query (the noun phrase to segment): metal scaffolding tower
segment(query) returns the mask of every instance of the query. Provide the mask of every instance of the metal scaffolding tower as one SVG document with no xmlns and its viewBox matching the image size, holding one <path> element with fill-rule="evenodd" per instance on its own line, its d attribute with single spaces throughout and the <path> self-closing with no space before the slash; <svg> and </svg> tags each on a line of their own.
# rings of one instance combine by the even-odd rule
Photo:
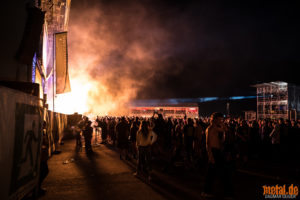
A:
<svg viewBox="0 0 300 200">
<path fill-rule="evenodd" d="M 275 81 L 277 82 L 272 82 L 253 85 L 257 88 L 257 119 L 264 119 L 268 118 L 273 119 L 297 119 L 297 113 L 300 113 L 300 98 L 299 87 L 288 83 L 280 81 Z"/>
</svg>

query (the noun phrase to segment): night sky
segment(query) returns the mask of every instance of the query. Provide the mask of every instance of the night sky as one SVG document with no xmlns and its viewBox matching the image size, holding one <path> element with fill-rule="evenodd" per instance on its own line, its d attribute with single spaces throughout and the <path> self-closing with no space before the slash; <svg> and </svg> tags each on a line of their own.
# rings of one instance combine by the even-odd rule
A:
<svg viewBox="0 0 300 200">
<path fill-rule="evenodd" d="M 139 92 L 139 98 L 156 98 L 214 96 L 239 95 L 250 94 L 250 85 L 261 82 L 281 80 L 300 84 L 300 80 L 295 73 L 300 64 L 299 51 L 299 13 L 296 4 L 291 1 L 282 1 L 276 5 L 272 1 L 262 3 L 248 0 L 232 2 L 225 1 L 216 3 L 209 1 L 128 1 L 113 1 L 100 1 L 100 9 L 112 14 L 126 12 L 130 15 L 130 8 L 137 4 L 145 8 L 147 15 L 145 22 L 155 19 L 156 25 L 168 32 L 168 44 L 162 51 L 167 51 L 166 56 L 161 58 L 160 63 L 163 67 L 169 65 L 168 70 L 157 73 L 148 85 Z M 72 23 L 72 12 L 83 5 L 75 0 L 72 3 L 70 23 Z M 133 26 L 132 21 L 128 21 L 128 30 Z M 170 73 L 170 69 L 178 70 L 178 73 Z M 128 33 L 124 32 L 124 38 L 130 38 Z M 141 29 L 148 27 L 146 23 Z"/>
</svg>

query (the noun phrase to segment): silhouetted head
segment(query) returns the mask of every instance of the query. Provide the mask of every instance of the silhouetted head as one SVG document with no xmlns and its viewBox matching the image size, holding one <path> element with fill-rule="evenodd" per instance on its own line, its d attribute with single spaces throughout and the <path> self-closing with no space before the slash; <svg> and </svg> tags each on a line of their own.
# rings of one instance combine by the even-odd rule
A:
<svg viewBox="0 0 300 200">
<path fill-rule="evenodd" d="M 188 118 L 188 123 L 189 125 L 193 125 L 193 120 L 190 118 Z"/>
<path fill-rule="evenodd" d="M 89 126 L 93 123 L 90 121 L 91 120 L 87 121 L 87 126 Z"/>
<path fill-rule="evenodd" d="M 144 137 L 148 136 L 149 130 L 148 126 L 149 126 L 148 122 L 145 120 L 143 120 L 140 126 L 140 130 L 143 136 L 146 136 Z"/>
<path fill-rule="evenodd" d="M 158 114 L 158 119 L 161 119 L 159 120 L 163 119 L 163 118 L 162 114 Z"/>
<path fill-rule="evenodd" d="M 213 124 L 220 125 L 218 124 L 222 123 L 223 118 L 223 114 L 218 112 L 215 112 L 211 114 L 210 119 L 211 124 Z"/>
</svg>

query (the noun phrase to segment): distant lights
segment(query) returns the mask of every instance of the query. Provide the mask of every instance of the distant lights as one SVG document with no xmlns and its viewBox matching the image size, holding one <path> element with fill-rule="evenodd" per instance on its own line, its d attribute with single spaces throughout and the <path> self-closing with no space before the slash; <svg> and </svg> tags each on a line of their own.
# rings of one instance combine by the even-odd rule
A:
<svg viewBox="0 0 300 200">
<path fill-rule="evenodd" d="M 270 83 L 275 84 L 281 86 L 286 86 L 289 84 L 287 82 L 279 81 L 275 81 L 277 82 L 272 82 Z"/>
<path fill-rule="evenodd" d="M 236 96 L 232 97 L 229 97 L 230 100 L 235 100 L 248 99 L 252 99 L 257 97 L 255 96 Z"/>
<path fill-rule="evenodd" d="M 208 97 L 194 98 L 190 98 L 174 99 L 176 98 L 168 99 L 160 99 L 162 100 L 156 99 L 142 100 L 138 100 L 132 101 L 132 103 L 131 104 L 135 106 L 142 106 L 146 104 L 149 104 L 153 106 L 153 107 L 157 107 L 157 105 L 164 104 L 171 104 L 175 105 L 183 103 L 198 103 L 214 101 L 221 100 L 236 100 L 251 99 L 255 99 L 258 97 L 256 96 L 233 96 L 231 97 Z"/>
<path fill-rule="evenodd" d="M 212 101 L 220 99 L 219 97 L 206 97 L 202 98 L 197 98 L 200 100 L 197 102 L 205 102 Z"/>
</svg>

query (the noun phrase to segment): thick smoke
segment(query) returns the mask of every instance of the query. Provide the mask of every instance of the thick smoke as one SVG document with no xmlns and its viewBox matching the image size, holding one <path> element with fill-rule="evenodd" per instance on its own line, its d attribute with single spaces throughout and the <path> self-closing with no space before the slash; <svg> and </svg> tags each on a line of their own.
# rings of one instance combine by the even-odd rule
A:
<svg viewBox="0 0 300 200">
<path fill-rule="evenodd" d="M 127 1 L 113 0 L 94 0 L 84 1 L 72 1 L 69 29 L 69 58 L 70 76 L 72 91 L 77 95 L 69 96 L 68 102 L 75 100 L 79 104 L 77 112 L 92 112 L 96 114 L 125 114 L 126 103 L 133 99 L 150 98 L 166 98 L 252 95 L 249 91 L 250 85 L 258 81 L 284 80 L 284 77 L 289 77 L 289 70 L 281 71 L 283 65 L 289 69 L 300 61 L 286 65 L 286 60 L 296 59 L 294 39 L 298 37 L 296 31 L 284 32 L 285 28 L 272 32 L 277 27 L 285 27 L 292 20 L 283 13 L 280 15 L 280 23 L 273 17 L 278 14 L 277 10 L 285 10 L 289 5 L 275 7 L 257 8 L 255 13 L 247 4 L 251 1 L 242 2 L 233 7 L 224 3 L 216 3 L 208 1 L 131 0 Z M 292 13 L 297 13 L 295 9 Z"/>
<path fill-rule="evenodd" d="M 173 56 L 176 49 L 172 49 L 172 33 L 160 23 L 158 16 L 155 16 L 153 11 L 146 9 L 145 5 L 136 3 L 132 4 L 116 5 L 112 3 L 100 3 L 91 5 L 83 3 L 78 7 L 72 7 L 69 28 L 69 59 L 70 77 L 73 91 L 79 93 L 79 87 L 82 94 L 73 98 L 82 98 L 80 104 L 84 104 L 83 112 L 91 112 L 97 114 L 113 114 L 120 115 L 126 113 L 127 103 L 131 100 L 137 98 L 142 98 L 137 94 L 146 94 L 148 91 L 141 91 L 151 84 L 167 71 L 169 75 L 181 73 L 181 62 L 171 57 Z"/>
</svg>

